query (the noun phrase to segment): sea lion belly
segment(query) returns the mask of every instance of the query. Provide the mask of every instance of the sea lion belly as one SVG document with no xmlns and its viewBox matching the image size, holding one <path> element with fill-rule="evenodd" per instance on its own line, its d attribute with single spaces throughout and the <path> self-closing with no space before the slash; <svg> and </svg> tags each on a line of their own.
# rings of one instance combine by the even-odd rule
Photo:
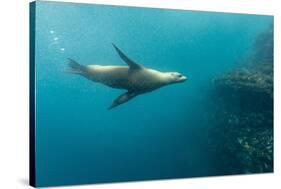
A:
<svg viewBox="0 0 281 189">
<path fill-rule="evenodd" d="M 87 72 L 85 73 L 88 78 L 96 82 L 98 82 L 111 87 L 114 88 L 122 89 L 126 89 L 130 88 L 129 75 L 128 70 L 130 69 L 126 66 L 108 66 L 92 65 L 88 65 L 87 68 Z"/>
</svg>

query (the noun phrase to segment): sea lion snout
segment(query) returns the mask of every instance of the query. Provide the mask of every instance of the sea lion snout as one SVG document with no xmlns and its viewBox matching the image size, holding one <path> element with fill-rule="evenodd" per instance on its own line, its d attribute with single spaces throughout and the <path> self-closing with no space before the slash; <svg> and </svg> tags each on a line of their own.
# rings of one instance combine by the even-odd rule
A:
<svg viewBox="0 0 281 189">
<path fill-rule="evenodd" d="M 183 82 L 187 80 L 187 77 L 177 72 L 172 72 L 170 73 L 169 73 L 172 80 L 172 83 L 178 83 Z"/>
<path fill-rule="evenodd" d="M 188 78 L 186 76 L 182 76 L 181 78 L 180 76 L 179 82 L 183 82 L 187 80 Z"/>
</svg>

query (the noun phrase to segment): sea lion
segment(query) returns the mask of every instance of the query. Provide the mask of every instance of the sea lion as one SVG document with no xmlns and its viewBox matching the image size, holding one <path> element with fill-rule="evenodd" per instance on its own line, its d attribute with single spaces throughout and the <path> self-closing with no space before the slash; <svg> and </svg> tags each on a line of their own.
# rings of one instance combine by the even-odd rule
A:
<svg viewBox="0 0 281 189">
<path fill-rule="evenodd" d="M 149 92 L 164 86 L 176 83 L 184 82 L 187 78 L 181 74 L 177 72 L 162 72 L 152 69 L 147 68 L 135 62 L 129 58 L 116 46 L 112 44 L 115 49 L 121 58 L 128 66 L 116 66 L 86 65 L 82 65 L 71 59 L 69 59 L 69 64 L 68 64 L 70 68 L 69 72 L 81 75 L 92 81 L 96 82 L 101 83 L 110 87 L 120 89 L 126 89 L 127 91 L 114 100 L 112 104 L 108 109 L 111 109 L 130 100 L 138 95 Z"/>
</svg>

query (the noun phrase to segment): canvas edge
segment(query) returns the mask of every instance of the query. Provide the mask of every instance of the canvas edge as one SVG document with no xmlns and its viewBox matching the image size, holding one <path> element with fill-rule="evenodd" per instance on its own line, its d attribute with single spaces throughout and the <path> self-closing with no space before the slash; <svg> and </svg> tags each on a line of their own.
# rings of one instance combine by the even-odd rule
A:
<svg viewBox="0 0 281 189">
<path fill-rule="evenodd" d="M 36 2 L 34 1 L 29 3 L 29 185 L 35 187 L 36 187 L 36 175 L 35 156 L 35 28 L 36 6 Z"/>
</svg>

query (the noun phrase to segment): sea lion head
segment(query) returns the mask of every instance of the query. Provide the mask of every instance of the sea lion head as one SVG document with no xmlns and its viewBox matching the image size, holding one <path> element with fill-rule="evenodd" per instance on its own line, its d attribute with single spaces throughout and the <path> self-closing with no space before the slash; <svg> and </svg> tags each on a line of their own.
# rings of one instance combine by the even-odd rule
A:
<svg viewBox="0 0 281 189">
<path fill-rule="evenodd" d="M 170 84 L 175 83 L 179 83 L 183 82 L 187 80 L 187 77 L 177 72 L 168 72 L 167 75 L 168 79 Z"/>
</svg>

